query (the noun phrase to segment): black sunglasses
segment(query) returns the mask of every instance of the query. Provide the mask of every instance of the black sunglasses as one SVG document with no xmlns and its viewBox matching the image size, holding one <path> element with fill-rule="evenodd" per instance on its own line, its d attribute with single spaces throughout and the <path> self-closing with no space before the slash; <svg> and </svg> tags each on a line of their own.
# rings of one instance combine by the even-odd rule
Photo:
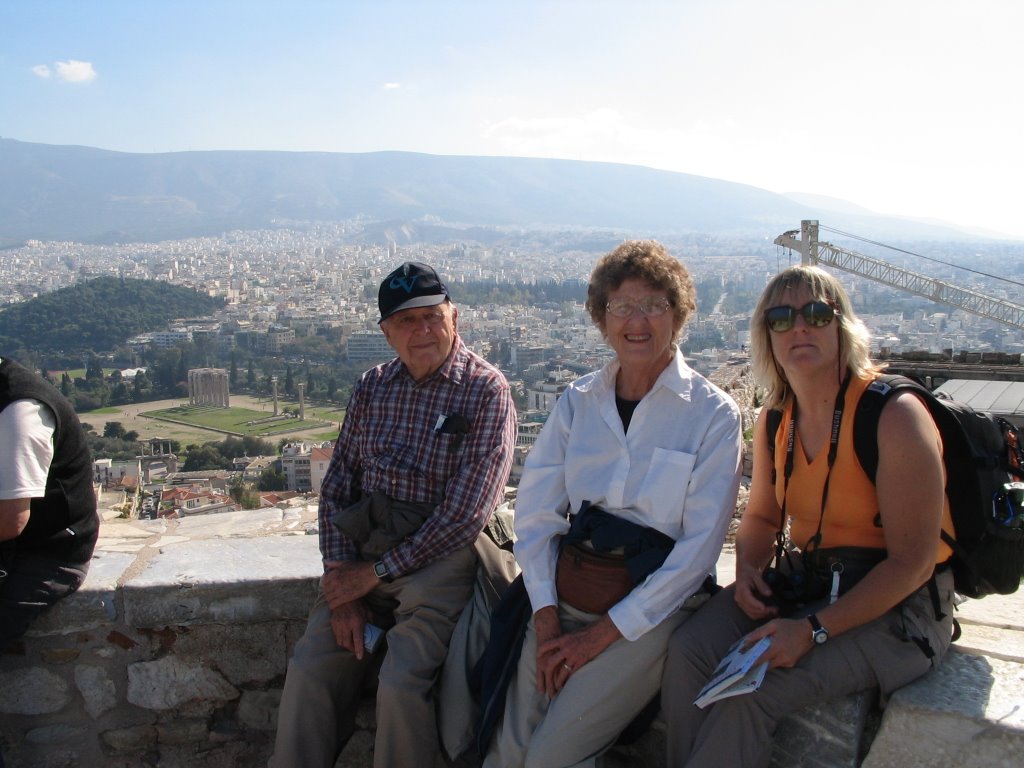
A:
<svg viewBox="0 0 1024 768">
<path fill-rule="evenodd" d="M 782 333 L 792 329 L 796 321 L 797 314 L 802 316 L 805 322 L 810 326 L 818 328 L 829 325 L 839 312 L 828 303 L 821 301 L 812 301 L 798 309 L 787 305 L 773 307 L 765 310 L 765 321 L 771 331 Z"/>
</svg>

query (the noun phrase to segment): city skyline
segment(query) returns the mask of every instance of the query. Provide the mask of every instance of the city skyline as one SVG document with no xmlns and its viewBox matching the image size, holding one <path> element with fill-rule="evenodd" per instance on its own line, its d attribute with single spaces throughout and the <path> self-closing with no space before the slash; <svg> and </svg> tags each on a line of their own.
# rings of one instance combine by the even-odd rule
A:
<svg viewBox="0 0 1024 768">
<path fill-rule="evenodd" d="M 15 0 L 0 5 L 0 25 L 11 32 L 0 54 L 0 136 L 31 142 L 86 145 L 131 153 L 221 149 L 353 152 L 396 150 L 453 155 L 509 155 L 627 163 L 723 179 L 779 192 L 830 196 L 886 215 L 934 219 L 1024 239 L 1024 222 L 1016 215 L 1014 182 L 1024 168 L 1024 153 L 1014 131 L 1024 120 L 1024 105 L 1015 97 L 1015 34 L 1024 21 L 1024 9 L 1010 0 L 983 0 L 969 6 L 949 1 L 848 4 L 799 0 L 768 4 L 745 0 L 634 3 L 561 0 L 494 6 L 449 0 L 425 5 L 399 0 L 374 4 L 310 2 L 295 6 L 269 2 L 216 1 L 145 7 L 118 1 L 95 5 Z"/>
</svg>

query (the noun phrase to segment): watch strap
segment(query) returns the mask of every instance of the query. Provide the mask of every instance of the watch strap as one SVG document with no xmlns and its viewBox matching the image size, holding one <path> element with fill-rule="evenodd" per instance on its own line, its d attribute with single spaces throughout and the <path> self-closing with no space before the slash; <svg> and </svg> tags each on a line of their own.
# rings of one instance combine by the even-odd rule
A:
<svg viewBox="0 0 1024 768">
<path fill-rule="evenodd" d="M 819 645 L 824 643 L 828 640 L 829 636 L 828 630 L 822 625 L 815 614 L 811 614 L 807 618 L 812 628 L 812 640 L 814 643 Z"/>
</svg>

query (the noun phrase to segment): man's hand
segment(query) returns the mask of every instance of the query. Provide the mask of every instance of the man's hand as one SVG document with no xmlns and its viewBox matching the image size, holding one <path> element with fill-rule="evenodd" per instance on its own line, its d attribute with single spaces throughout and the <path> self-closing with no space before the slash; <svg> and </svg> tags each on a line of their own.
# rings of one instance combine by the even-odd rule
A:
<svg viewBox="0 0 1024 768">
<path fill-rule="evenodd" d="M 365 625 L 369 619 L 369 612 L 361 600 L 356 600 L 331 609 L 331 625 L 338 645 L 355 654 L 358 660 L 362 660 L 364 653 L 363 633 Z"/>
<path fill-rule="evenodd" d="M 333 561 L 326 564 L 326 570 L 321 580 L 321 585 L 326 599 L 333 611 L 348 603 L 361 599 L 379 585 L 380 581 L 373 571 L 373 566 L 371 562 L 351 560 L 353 561 Z"/>
</svg>

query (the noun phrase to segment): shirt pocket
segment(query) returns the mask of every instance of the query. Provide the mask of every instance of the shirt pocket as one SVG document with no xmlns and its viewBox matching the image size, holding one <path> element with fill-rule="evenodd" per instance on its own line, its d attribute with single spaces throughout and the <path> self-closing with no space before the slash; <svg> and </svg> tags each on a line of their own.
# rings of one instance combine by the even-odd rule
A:
<svg viewBox="0 0 1024 768">
<path fill-rule="evenodd" d="M 655 447 L 647 471 L 639 491 L 638 506 L 649 513 L 652 520 L 680 525 L 685 497 L 696 458 L 695 454 Z"/>
</svg>

